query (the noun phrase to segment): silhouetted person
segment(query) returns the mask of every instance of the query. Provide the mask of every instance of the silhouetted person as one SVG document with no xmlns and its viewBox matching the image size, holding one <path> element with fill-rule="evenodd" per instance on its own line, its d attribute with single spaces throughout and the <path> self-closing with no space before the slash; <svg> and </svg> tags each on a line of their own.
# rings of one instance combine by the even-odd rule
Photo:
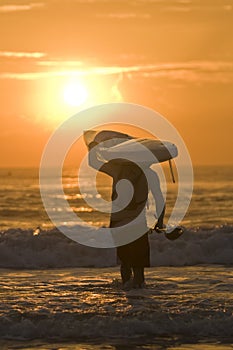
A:
<svg viewBox="0 0 233 350">
<path fill-rule="evenodd" d="M 133 186 L 133 195 L 131 201 L 122 209 L 118 211 L 112 210 L 110 220 L 110 228 L 122 227 L 123 231 L 125 225 L 136 219 L 136 228 L 142 232 L 142 236 L 130 243 L 117 247 L 117 255 L 121 263 L 121 276 L 123 285 L 126 289 L 131 287 L 140 288 L 144 286 L 144 268 L 150 266 L 150 250 L 148 236 L 148 229 L 146 219 L 146 203 L 150 189 L 156 201 L 156 211 L 158 220 L 156 226 L 162 229 L 165 208 L 163 196 L 161 190 L 158 176 L 153 170 L 148 167 L 142 170 L 138 165 L 130 161 L 122 159 L 116 159 L 106 162 L 102 160 L 98 153 L 98 143 L 92 142 L 89 146 L 89 165 L 94 168 L 112 177 L 113 181 L 112 186 L 112 195 L 113 209 L 117 209 L 117 200 L 121 201 L 117 194 L 116 187 L 118 181 L 125 179 L 130 181 Z M 124 190 L 127 192 L 128 184 L 127 184 Z M 126 192 L 124 195 L 127 196 Z"/>
</svg>

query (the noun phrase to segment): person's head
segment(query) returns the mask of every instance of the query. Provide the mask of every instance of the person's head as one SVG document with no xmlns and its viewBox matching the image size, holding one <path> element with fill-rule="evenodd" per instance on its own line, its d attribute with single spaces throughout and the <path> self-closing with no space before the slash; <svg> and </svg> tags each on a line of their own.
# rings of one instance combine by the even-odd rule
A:
<svg viewBox="0 0 233 350">
<path fill-rule="evenodd" d="M 90 150 L 96 146 L 98 145 L 98 143 L 94 141 L 92 141 L 88 146 L 89 151 Z"/>
</svg>

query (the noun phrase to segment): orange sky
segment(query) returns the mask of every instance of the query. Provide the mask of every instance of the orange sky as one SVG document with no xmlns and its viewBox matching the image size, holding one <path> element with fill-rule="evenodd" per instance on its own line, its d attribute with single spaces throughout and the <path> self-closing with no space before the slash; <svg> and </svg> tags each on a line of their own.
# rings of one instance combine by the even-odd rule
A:
<svg viewBox="0 0 233 350">
<path fill-rule="evenodd" d="M 1 166 L 38 166 L 43 148 L 51 132 L 59 123 L 83 108 L 101 103 L 122 101 L 140 104 L 153 108 L 166 117 L 179 131 L 186 143 L 194 164 L 232 164 L 233 102 L 232 96 L 233 86 L 233 5 L 231 0 L 110 0 L 33 0 L 0 1 L 0 98 L 1 136 L 0 140 L 1 154 Z M 77 81 L 86 89 L 88 96 L 84 104 L 73 107 L 64 100 L 64 90 L 71 81 Z"/>
</svg>

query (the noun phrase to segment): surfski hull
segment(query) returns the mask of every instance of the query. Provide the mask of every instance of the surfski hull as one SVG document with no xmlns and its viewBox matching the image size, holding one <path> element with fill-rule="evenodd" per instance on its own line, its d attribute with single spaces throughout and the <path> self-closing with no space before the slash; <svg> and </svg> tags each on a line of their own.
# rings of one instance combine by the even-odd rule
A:
<svg viewBox="0 0 233 350">
<path fill-rule="evenodd" d="M 84 139 L 87 146 L 94 142 L 100 146 L 99 150 L 102 158 L 106 161 L 113 159 L 124 159 L 133 161 L 138 163 L 142 163 L 150 165 L 154 163 L 159 163 L 167 161 L 177 156 L 178 152 L 177 147 L 172 143 L 167 141 L 163 141 L 155 139 L 139 138 L 134 138 L 129 135 L 109 130 L 97 131 L 93 130 L 89 130 L 84 132 Z"/>
</svg>

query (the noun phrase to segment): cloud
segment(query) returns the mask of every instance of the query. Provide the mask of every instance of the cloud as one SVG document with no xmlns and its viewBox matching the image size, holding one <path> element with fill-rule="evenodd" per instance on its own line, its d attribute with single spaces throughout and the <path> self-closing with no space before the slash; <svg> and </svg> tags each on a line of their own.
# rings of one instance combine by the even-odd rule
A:
<svg viewBox="0 0 233 350">
<path fill-rule="evenodd" d="M 36 63 L 41 66 L 56 67 L 65 67 L 63 66 L 73 67 L 82 66 L 83 64 L 83 62 L 81 61 L 40 61 Z"/>
<path fill-rule="evenodd" d="M 0 57 L 15 58 L 41 58 L 47 56 L 47 54 L 40 52 L 22 52 L 4 51 L 0 51 Z"/>
<path fill-rule="evenodd" d="M 232 5 L 224 5 L 223 8 L 225 11 L 231 11 L 233 9 Z"/>
<path fill-rule="evenodd" d="M 28 11 L 36 8 L 40 8 L 44 6 L 44 3 L 40 3 L 42 2 L 38 3 L 31 3 L 23 5 L 18 4 L 14 4 L 4 5 L 0 6 L 0 13 L 5 13 L 21 11 Z"/>
<path fill-rule="evenodd" d="M 191 4 L 192 1 L 190 0 L 177 0 L 177 3 L 184 4 Z"/>
<path fill-rule="evenodd" d="M 135 14 L 137 13 L 109 13 L 103 14 L 100 13 L 95 15 L 95 17 L 99 18 L 108 19 L 135 19 L 133 18 L 142 19 L 150 19 L 151 17 L 151 15 L 147 13 Z"/>
<path fill-rule="evenodd" d="M 231 4 L 222 4 L 220 1 L 219 3 L 207 4 L 197 3 L 184 0 L 178 0 L 177 2 L 164 4 L 164 5 L 161 9 L 162 12 L 189 12 L 193 13 L 195 11 L 215 12 L 218 11 L 232 11 L 232 7 L 233 8 Z"/>
<path fill-rule="evenodd" d="M 122 66 L 110 66 L 106 67 L 100 66 L 102 67 L 92 67 L 84 69 L 76 70 L 67 70 L 36 72 L 28 72 L 24 73 L 10 72 L 0 73 L 0 78 L 5 79 L 28 80 L 43 79 L 45 78 L 62 77 L 88 76 L 95 75 L 113 75 L 130 72 L 135 72 L 140 70 L 140 66 L 120 67 Z"/>
<path fill-rule="evenodd" d="M 118 76 L 111 89 L 111 93 L 112 97 L 115 101 L 119 101 L 117 102 L 123 101 L 123 98 L 121 93 L 119 89 L 119 85 L 123 79 L 123 74 L 122 74 L 118 75 Z"/>
<path fill-rule="evenodd" d="M 104 76 L 126 74 L 128 73 L 137 76 L 142 76 L 145 78 L 158 78 L 162 77 L 179 80 L 194 81 L 219 81 L 226 82 L 233 81 L 233 63 L 221 61 L 213 62 L 215 61 L 191 61 L 189 62 L 168 63 L 125 66 L 104 66 L 92 67 L 74 70 L 66 70 L 39 72 L 15 73 L 8 72 L 0 73 L 0 78 L 3 79 L 31 80 L 58 77 L 92 76 Z"/>
<path fill-rule="evenodd" d="M 191 8 L 190 7 L 180 6 L 169 6 L 162 9 L 163 12 L 187 12 L 191 11 Z"/>
<path fill-rule="evenodd" d="M 212 82 L 216 82 L 225 83 L 233 82 L 233 63 L 231 62 L 217 61 L 219 62 L 207 61 L 193 61 L 189 62 L 170 64 L 170 63 L 162 65 L 160 69 L 152 71 L 141 71 L 140 74 L 145 78 L 168 78 L 172 80 L 177 80 L 196 83 Z"/>
</svg>

